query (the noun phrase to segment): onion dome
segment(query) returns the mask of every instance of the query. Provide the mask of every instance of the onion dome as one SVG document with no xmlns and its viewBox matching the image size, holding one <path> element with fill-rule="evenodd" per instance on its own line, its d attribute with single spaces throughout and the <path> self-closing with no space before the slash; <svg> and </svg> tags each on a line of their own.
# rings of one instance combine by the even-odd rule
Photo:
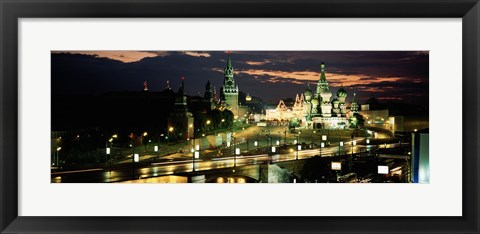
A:
<svg viewBox="0 0 480 234">
<path fill-rule="evenodd" d="M 331 98 L 332 94 L 332 93 L 328 88 L 324 90 L 323 90 L 320 95 L 321 95 L 322 99 L 325 100 L 329 100 Z"/>
<path fill-rule="evenodd" d="M 337 104 L 339 103 L 339 100 L 336 98 L 334 98 L 332 102 L 332 103 Z"/>
<path fill-rule="evenodd" d="M 312 92 L 309 86 L 307 86 L 309 87 L 305 90 L 304 95 L 306 101 L 310 101 L 312 98 Z"/>
<path fill-rule="evenodd" d="M 311 105 L 315 105 L 314 106 L 319 104 L 319 100 L 317 98 L 313 98 L 311 102 L 313 104 Z"/>
<path fill-rule="evenodd" d="M 342 86 L 337 92 L 337 97 L 347 97 L 347 93 L 343 88 Z"/>
</svg>

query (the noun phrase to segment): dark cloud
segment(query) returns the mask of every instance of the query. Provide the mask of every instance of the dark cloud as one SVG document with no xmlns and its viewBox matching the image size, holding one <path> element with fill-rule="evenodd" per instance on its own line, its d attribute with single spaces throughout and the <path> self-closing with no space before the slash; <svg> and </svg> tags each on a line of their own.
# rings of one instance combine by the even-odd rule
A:
<svg viewBox="0 0 480 234">
<path fill-rule="evenodd" d="M 351 93 L 354 89 L 362 101 L 374 96 L 386 100 L 399 100 L 418 103 L 428 106 L 428 94 L 429 58 L 428 51 L 251 51 L 232 51 L 232 60 L 235 71 L 235 79 L 241 91 L 269 100 L 275 100 L 287 98 L 304 91 L 307 83 L 313 85 L 318 81 L 321 61 L 327 64 L 327 79 L 331 84 L 332 91 L 336 91 L 341 84 Z M 86 54 L 81 52 L 58 52 L 52 53 L 52 93 L 99 93 L 111 91 L 134 90 L 142 90 L 144 81 L 149 82 L 149 88 L 154 91 L 162 91 L 168 80 L 174 89 L 178 89 L 181 77 L 185 77 L 186 92 L 191 95 L 202 93 L 208 79 L 218 90 L 223 82 L 223 71 L 226 61 L 226 51 L 142 51 L 151 55 L 134 61 L 120 61 L 129 51 L 115 56 Z"/>
</svg>

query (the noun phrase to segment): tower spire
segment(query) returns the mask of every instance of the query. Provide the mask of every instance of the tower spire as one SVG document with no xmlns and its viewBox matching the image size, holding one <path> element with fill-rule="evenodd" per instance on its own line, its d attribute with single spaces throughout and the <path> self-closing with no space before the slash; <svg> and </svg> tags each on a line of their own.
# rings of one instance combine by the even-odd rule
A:
<svg viewBox="0 0 480 234">
<path fill-rule="evenodd" d="M 353 92 L 353 96 L 351 106 L 351 111 L 354 113 L 358 113 L 359 110 L 359 106 L 356 99 L 356 92 Z"/>
<path fill-rule="evenodd" d="M 180 96 L 181 95 L 184 95 L 184 76 L 182 75 L 181 81 L 181 85 L 178 92 Z"/>
<path fill-rule="evenodd" d="M 147 81 L 144 81 L 144 91 L 148 91 L 148 86 Z"/>
<path fill-rule="evenodd" d="M 230 56 L 230 51 L 227 51 L 228 56 L 227 61 L 227 68 L 233 67 L 232 66 Z"/>
<path fill-rule="evenodd" d="M 232 89 L 235 88 L 235 85 L 233 77 L 234 73 L 232 64 L 230 55 L 230 51 L 228 51 L 227 64 L 224 70 L 224 87 L 228 87 Z"/>
<path fill-rule="evenodd" d="M 217 100 L 216 86 L 213 86 L 213 102 L 215 102 L 216 104 Z"/>
<path fill-rule="evenodd" d="M 320 64 L 321 70 L 320 78 L 317 85 L 317 90 L 316 95 L 318 96 L 323 92 L 329 89 L 328 87 L 328 83 L 326 79 L 325 70 L 325 64 L 322 60 L 321 66 Z"/>
<path fill-rule="evenodd" d="M 238 117 L 238 96 L 239 92 L 238 90 L 238 86 L 235 85 L 234 76 L 234 70 L 232 64 L 230 55 L 230 51 L 228 51 L 227 64 L 224 70 L 224 81 L 223 86 L 221 90 L 221 98 L 224 102 L 226 106 L 226 108 L 233 112 L 234 116 L 234 117 Z"/>
<path fill-rule="evenodd" d="M 328 82 L 326 81 L 325 70 L 325 64 L 322 60 L 321 67 L 321 74 L 320 81 L 323 82 Z"/>
<path fill-rule="evenodd" d="M 182 89 L 184 89 L 184 79 L 185 79 L 183 74 L 182 73 L 181 84 Z"/>
<path fill-rule="evenodd" d="M 209 101 L 212 97 L 212 87 L 210 81 L 208 80 L 206 84 L 205 89 L 204 98 L 209 99 Z"/>
</svg>

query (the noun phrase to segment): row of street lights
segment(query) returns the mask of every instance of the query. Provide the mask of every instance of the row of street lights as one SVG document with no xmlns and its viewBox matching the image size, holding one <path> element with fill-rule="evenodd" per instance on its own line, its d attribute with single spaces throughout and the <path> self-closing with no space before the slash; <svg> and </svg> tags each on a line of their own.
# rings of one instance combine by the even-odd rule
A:
<svg viewBox="0 0 480 234">
<path fill-rule="evenodd" d="M 200 145 L 196 143 L 195 148 L 192 148 L 192 172 L 195 172 L 195 161 L 200 158 Z M 135 178 L 135 163 L 139 161 L 139 154 L 135 154 L 134 149 L 130 143 L 130 147 L 132 147 L 133 163 L 134 161 L 133 168 L 133 174 Z M 298 154 L 302 149 L 302 145 L 299 143 L 297 135 L 297 139 L 293 141 L 296 146 L 296 153 L 295 160 L 298 160 Z M 233 168 L 234 166 L 233 172 L 235 172 L 236 164 L 236 157 L 241 154 L 240 148 L 236 146 L 234 153 L 234 161 Z M 321 151 L 325 146 L 324 141 L 328 140 L 326 135 L 322 135 L 320 147 L 320 156 L 323 156 Z M 271 152 L 275 154 L 277 150 L 276 146 L 271 146 Z M 357 145 L 355 140 L 354 142 L 352 137 L 352 151 L 351 158 L 353 156 L 353 146 Z M 339 153 L 340 151 L 340 147 L 344 146 L 344 141 L 339 141 Z M 106 151 L 107 155 L 110 155 L 110 149 L 108 146 Z M 158 152 L 158 146 L 154 146 L 154 152 Z M 254 142 L 255 147 L 258 147 L 258 141 Z M 366 142 L 368 145 L 371 141 L 367 138 Z M 270 158 L 270 163 L 272 163 L 274 159 Z M 227 147 L 231 145 L 228 140 Z M 281 143 L 277 140 L 277 146 Z M 350 157 L 350 171 L 351 169 L 351 159 Z M 111 144 L 113 140 L 111 138 L 110 142 Z"/>
</svg>

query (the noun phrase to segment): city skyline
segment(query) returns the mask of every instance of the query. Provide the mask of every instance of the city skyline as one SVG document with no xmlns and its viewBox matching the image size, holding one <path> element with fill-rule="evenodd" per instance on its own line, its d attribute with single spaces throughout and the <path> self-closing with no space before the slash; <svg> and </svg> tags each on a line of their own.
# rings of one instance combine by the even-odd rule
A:
<svg viewBox="0 0 480 234">
<path fill-rule="evenodd" d="M 166 52 L 116 51 L 79 52 L 52 52 L 52 97 L 51 178 L 53 183 L 97 182 L 120 183 L 429 183 L 428 128 L 428 52 L 321 52 L 315 51 L 231 52 L 216 51 L 210 52 L 188 51 Z M 365 105 L 360 105 L 369 97 L 376 97 Z M 281 99 L 288 99 L 289 106 Z M 273 106 L 271 100 L 280 104 Z"/>
<path fill-rule="evenodd" d="M 316 86 L 320 73 L 320 63 L 325 61 L 327 79 L 334 92 L 342 86 L 350 93 L 357 92 L 359 101 L 364 103 L 369 97 L 374 97 L 381 101 L 393 101 L 418 104 L 428 107 L 428 51 L 298 51 L 232 51 L 232 63 L 235 70 L 235 79 L 241 91 L 268 101 L 290 98 L 304 91 L 308 84 Z M 187 95 L 203 95 L 205 83 L 209 80 L 218 92 L 223 83 L 223 71 L 226 61 L 226 51 L 53 51 L 52 56 L 52 94 L 97 94 L 115 91 L 142 91 L 144 81 L 148 82 L 150 91 L 161 91 L 165 89 L 167 80 L 175 90 L 180 86 L 181 77 L 185 77 Z"/>
</svg>

